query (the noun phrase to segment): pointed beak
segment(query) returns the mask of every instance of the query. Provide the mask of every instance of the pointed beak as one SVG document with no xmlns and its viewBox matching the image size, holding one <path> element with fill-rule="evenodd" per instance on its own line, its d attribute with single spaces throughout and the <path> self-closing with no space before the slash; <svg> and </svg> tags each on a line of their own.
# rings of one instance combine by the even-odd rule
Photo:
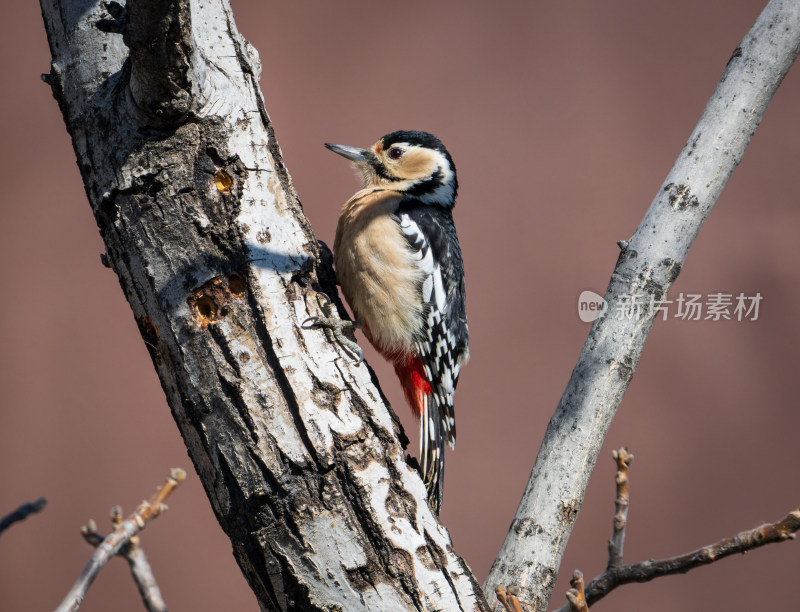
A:
<svg viewBox="0 0 800 612">
<path fill-rule="evenodd" d="M 369 150 L 365 149 L 335 144 L 325 143 L 325 147 L 334 152 L 354 162 L 364 162 L 368 161 Z"/>
</svg>

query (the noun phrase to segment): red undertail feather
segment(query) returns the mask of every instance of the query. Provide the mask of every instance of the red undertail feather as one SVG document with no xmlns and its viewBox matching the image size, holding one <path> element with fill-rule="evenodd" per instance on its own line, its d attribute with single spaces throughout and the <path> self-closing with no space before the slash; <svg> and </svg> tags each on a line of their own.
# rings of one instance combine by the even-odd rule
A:
<svg viewBox="0 0 800 612">
<path fill-rule="evenodd" d="M 400 380 L 407 400 L 415 417 L 419 419 L 424 411 L 425 402 L 425 398 L 431 394 L 431 387 L 425 378 L 422 363 L 418 356 L 392 356 L 391 359 L 394 365 L 395 370 Z"/>
<path fill-rule="evenodd" d="M 394 366 L 413 414 L 420 420 L 420 472 L 425 483 L 428 494 L 429 505 L 438 514 L 441 506 L 443 491 L 444 461 L 444 448 L 445 438 L 442 426 L 442 415 L 438 404 L 433 395 L 431 386 L 426 378 L 421 360 L 417 355 L 394 354 L 387 356 Z"/>
</svg>

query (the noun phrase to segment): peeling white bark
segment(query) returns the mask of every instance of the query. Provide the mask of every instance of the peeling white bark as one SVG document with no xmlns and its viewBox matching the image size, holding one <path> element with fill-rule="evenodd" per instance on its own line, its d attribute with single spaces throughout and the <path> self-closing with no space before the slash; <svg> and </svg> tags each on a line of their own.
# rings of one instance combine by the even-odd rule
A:
<svg viewBox="0 0 800 612">
<path fill-rule="evenodd" d="M 509 532 L 484 586 L 494 604 L 494 585 L 517 585 L 523 590 L 519 600 L 529 602 L 534 610 L 544 610 L 549 600 L 566 543 L 583 500 L 587 482 L 612 419 L 635 370 L 657 311 L 648 314 L 644 308 L 640 317 L 620 318 L 612 316 L 617 306 L 630 297 L 660 305 L 679 272 L 690 247 L 745 150 L 771 98 L 800 51 L 800 3 L 796 0 L 772 0 L 733 54 L 699 122 L 634 235 L 623 248 L 606 293 L 607 311 L 594 322 L 566 389 L 548 427 L 527 486 Z"/>
<path fill-rule="evenodd" d="M 110 16 L 101 5 L 40 0 L 54 59 L 49 80 L 71 135 L 88 196 L 114 268 L 148 346 L 174 416 L 220 523 L 232 540 L 237 560 L 264 610 L 487 610 L 481 590 L 428 506 L 423 483 L 404 458 L 399 429 L 367 365 L 357 365 L 320 330 L 301 329 L 300 321 L 319 313 L 319 291 L 337 295 L 330 268 L 300 208 L 280 156 L 258 86 L 260 68 L 256 52 L 237 32 L 227 0 L 129 0 L 127 17 L 112 6 Z"/>
</svg>

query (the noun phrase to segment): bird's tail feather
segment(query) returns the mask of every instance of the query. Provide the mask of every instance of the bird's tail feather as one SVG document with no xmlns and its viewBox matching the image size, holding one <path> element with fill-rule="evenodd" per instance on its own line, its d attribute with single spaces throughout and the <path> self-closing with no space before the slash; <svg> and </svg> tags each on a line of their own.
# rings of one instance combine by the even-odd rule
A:
<svg viewBox="0 0 800 612">
<path fill-rule="evenodd" d="M 443 431 L 443 423 L 441 411 L 434 396 L 426 395 L 424 399 L 424 406 L 420 421 L 420 447 L 421 473 L 427 489 L 429 505 L 438 514 L 440 510 L 443 497 L 444 481 L 445 455 L 444 448 L 446 437 Z"/>
<path fill-rule="evenodd" d="M 445 443 L 455 446 L 455 425 L 452 406 L 445 401 L 442 407 L 426 378 L 422 363 L 417 356 L 391 355 L 394 366 L 403 387 L 406 397 L 414 415 L 420 419 L 420 472 L 427 489 L 429 505 L 438 513 L 442 503 L 444 480 Z"/>
</svg>

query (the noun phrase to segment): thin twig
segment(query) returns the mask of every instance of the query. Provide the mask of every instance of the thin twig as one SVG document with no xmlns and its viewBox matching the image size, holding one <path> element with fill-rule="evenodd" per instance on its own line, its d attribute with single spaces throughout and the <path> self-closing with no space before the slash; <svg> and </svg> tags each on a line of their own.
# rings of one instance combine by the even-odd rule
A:
<svg viewBox="0 0 800 612">
<path fill-rule="evenodd" d="M 31 514 L 38 512 L 43 509 L 47 502 L 45 498 L 41 498 L 33 502 L 28 502 L 23 504 L 15 510 L 0 519 L 0 534 L 2 532 L 14 523 L 25 519 Z"/>
<path fill-rule="evenodd" d="M 615 478 L 616 492 L 613 532 L 608 544 L 609 557 L 608 564 L 609 569 L 622 566 L 625 532 L 629 503 L 629 492 L 628 469 L 634 457 L 624 447 L 618 450 L 612 451 L 612 456 L 618 466 Z"/>
<path fill-rule="evenodd" d="M 172 492 L 186 477 L 186 472 L 180 468 L 175 468 L 170 471 L 170 476 L 149 501 L 144 501 L 128 519 L 120 522 L 116 529 L 97 546 L 95 552 L 92 556 L 70 591 L 55 612 L 72 612 L 78 609 L 82 603 L 89 588 L 99 572 L 114 555 L 118 554 L 121 548 L 129 542 L 150 521 L 166 509 L 165 500 Z"/>
<path fill-rule="evenodd" d="M 763 525 L 680 556 L 657 560 L 649 560 L 633 564 L 625 565 L 612 572 L 603 572 L 587 586 L 587 602 L 592 603 L 602 598 L 616 587 L 633 582 L 646 582 L 658 577 L 679 573 L 685 573 L 699 566 L 709 564 L 731 555 L 746 552 L 765 545 L 784 541 L 795 538 L 795 534 L 800 528 L 800 509 L 791 512 L 780 521 Z"/>
<path fill-rule="evenodd" d="M 617 492 L 613 533 L 609 543 L 609 559 L 607 568 L 585 587 L 585 602 L 592 605 L 619 586 L 634 582 L 647 582 L 659 577 L 679 573 L 685 573 L 701 565 L 709 564 L 731 555 L 746 552 L 765 545 L 795 538 L 795 534 L 800 528 L 800 509 L 792 511 L 780 521 L 763 525 L 679 556 L 657 560 L 652 559 L 638 563 L 623 565 L 622 560 L 629 496 L 628 469 L 634 457 L 625 448 L 611 452 L 617 464 L 616 482 Z M 568 592 L 569 604 L 559 608 L 556 612 L 576 612 Z"/>
<path fill-rule="evenodd" d="M 167 612 L 168 609 L 164 601 L 151 567 L 141 546 L 139 536 L 133 536 L 128 543 L 122 546 L 117 554 L 125 558 L 129 564 L 132 575 L 148 612 Z M 96 523 L 91 519 L 86 526 L 82 527 L 81 532 L 85 540 L 95 548 L 104 542 L 105 537 L 98 533 Z M 122 522 L 122 511 L 118 505 L 111 509 L 111 521 L 115 528 L 119 527 Z"/>
<path fill-rule="evenodd" d="M 569 590 L 566 594 L 569 604 L 569 610 L 572 612 L 590 612 L 586 600 L 583 576 L 581 572 L 577 570 L 574 573 L 570 583 L 573 588 Z"/>
</svg>

